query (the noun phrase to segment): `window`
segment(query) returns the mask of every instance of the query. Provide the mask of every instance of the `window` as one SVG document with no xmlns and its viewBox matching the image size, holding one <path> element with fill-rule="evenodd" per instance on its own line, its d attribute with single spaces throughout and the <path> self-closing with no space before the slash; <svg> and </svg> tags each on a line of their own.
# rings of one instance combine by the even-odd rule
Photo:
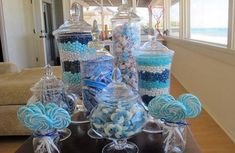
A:
<svg viewBox="0 0 235 153">
<path fill-rule="evenodd" d="M 180 23 L 180 0 L 170 0 L 170 30 L 169 32 L 171 36 L 174 36 L 179 37 Z"/>
<path fill-rule="evenodd" d="M 228 14 L 229 0 L 222 0 L 224 1 L 218 0 L 190 0 L 190 38 L 196 40 L 204 41 L 209 42 L 221 44 L 227 44 L 228 26 Z"/>
<path fill-rule="evenodd" d="M 99 25 L 99 29 L 102 30 L 101 19 L 101 7 L 97 6 L 90 6 L 88 9 L 84 8 L 84 17 L 85 21 L 86 21 L 91 25 L 92 25 L 94 20 L 98 20 L 97 21 Z M 104 20 L 104 24 L 108 26 L 108 30 L 111 30 L 111 19 L 113 16 L 117 11 L 117 7 L 103 7 Z"/>
</svg>

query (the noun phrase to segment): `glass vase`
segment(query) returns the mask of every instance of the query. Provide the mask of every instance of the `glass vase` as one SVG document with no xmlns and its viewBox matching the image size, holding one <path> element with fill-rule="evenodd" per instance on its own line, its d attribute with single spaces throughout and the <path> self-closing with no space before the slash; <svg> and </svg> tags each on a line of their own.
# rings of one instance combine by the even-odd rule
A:
<svg viewBox="0 0 235 153">
<path fill-rule="evenodd" d="M 33 145 L 34 153 L 60 153 L 60 136 L 57 130 L 52 130 L 48 131 L 40 131 L 34 132 Z"/>
<path fill-rule="evenodd" d="M 163 131 L 162 135 L 164 140 L 163 143 L 164 152 L 167 153 L 183 153 L 185 149 L 186 141 L 187 126 L 185 124 L 181 124 L 171 123 L 165 122 L 163 127 Z"/>
</svg>

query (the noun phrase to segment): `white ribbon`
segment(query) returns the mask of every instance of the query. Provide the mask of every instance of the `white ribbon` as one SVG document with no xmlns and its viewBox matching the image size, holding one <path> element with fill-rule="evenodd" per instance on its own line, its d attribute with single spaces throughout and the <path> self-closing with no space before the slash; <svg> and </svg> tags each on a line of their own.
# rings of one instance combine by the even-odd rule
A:
<svg viewBox="0 0 235 153">
<path fill-rule="evenodd" d="M 166 132 L 162 134 L 166 135 L 167 135 L 167 136 L 164 141 L 163 143 L 165 143 L 164 152 L 167 153 L 168 153 L 168 152 L 171 148 L 170 149 L 171 145 L 170 144 L 172 140 L 173 142 L 175 138 L 173 137 L 176 137 L 178 135 L 181 141 L 185 144 L 186 142 L 183 137 L 182 133 L 180 132 L 180 128 L 178 127 L 164 125 L 166 126 L 164 128 L 168 129 L 163 131 Z"/>
<path fill-rule="evenodd" d="M 50 139 L 52 138 L 48 136 L 45 136 L 41 138 L 37 138 L 39 139 L 39 144 L 36 148 L 35 153 L 45 153 L 45 152 L 49 153 L 53 153 L 54 149 L 55 150 L 58 152 L 56 153 L 60 153 L 59 149 L 58 149 L 53 140 L 54 139 Z"/>
</svg>

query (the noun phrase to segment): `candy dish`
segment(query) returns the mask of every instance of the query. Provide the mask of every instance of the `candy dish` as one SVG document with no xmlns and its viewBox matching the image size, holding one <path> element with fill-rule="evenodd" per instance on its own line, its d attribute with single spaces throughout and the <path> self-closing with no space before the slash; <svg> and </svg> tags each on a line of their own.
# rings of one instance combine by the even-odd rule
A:
<svg viewBox="0 0 235 153">
<path fill-rule="evenodd" d="M 138 94 L 136 91 L 132 91 L 130 87 L 120 81 L 118 78 L 120 78 L 120 71 L 118 68 L 114 68 L 113 74 L 112 79 L 113 77 L 113 82 L 111 83 L 98 94 L 96 95 L 96 99 L 98 102 L 98 106 L 93 110 L 91 114 L 90 121 L 92 129 L 96 131 L 100 135 L 104 138 L 114 141 L 103 148 L 103 153 L 119 151 L 126 152 L 138 152 L 137 146 L 131 143 L 127 142 L 127 139 L 138 133 L 142 131 L 143 126 L 145 125 L 147 119 L 147 115 L 146 111 L 143 106 Z"/>
</svg>

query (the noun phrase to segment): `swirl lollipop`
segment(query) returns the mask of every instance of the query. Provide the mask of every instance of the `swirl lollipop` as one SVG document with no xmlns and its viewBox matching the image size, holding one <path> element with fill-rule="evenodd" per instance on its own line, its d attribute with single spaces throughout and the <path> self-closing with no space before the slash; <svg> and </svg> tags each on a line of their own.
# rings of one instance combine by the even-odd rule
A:
<svg viewBox="0 0 235 153">
<path fill-rule="evenodd" d="M 185 106 L 186 110 L 186 116 L 189 118 L 194 118 L 199 115 L 201 111 L 201 106 L 202 108 L 200 100 L 195 96 L 191 94 L 181 94 L 183 95 L 179 96 L 178 101 L 179 101 Z"/>
<path fill-rule="evenodd" d="M 158 117 L 161 115 L 160 114 L 159 115 L 160 111 L 165 104 L 172 103 L 175 101 L 174 97 L 170 95 L 166 94 L 158 96 L 151 100 L 148 106 L 149 111 L 150 115 L 154 117 L 155 118 L 159 119 L 162 117 Z"/>
<path fill-rule="evenodd" d="M 173 103 L 165 104 L 161 109 L 159 113 L 159 118 L 162 118 L 166 120 L 167 121 L 176 122 L 184 120 L 186 117 L 186 109 L 183 104 L 179 103 L 180 102 L 177 102 Z"/>
</svg>

